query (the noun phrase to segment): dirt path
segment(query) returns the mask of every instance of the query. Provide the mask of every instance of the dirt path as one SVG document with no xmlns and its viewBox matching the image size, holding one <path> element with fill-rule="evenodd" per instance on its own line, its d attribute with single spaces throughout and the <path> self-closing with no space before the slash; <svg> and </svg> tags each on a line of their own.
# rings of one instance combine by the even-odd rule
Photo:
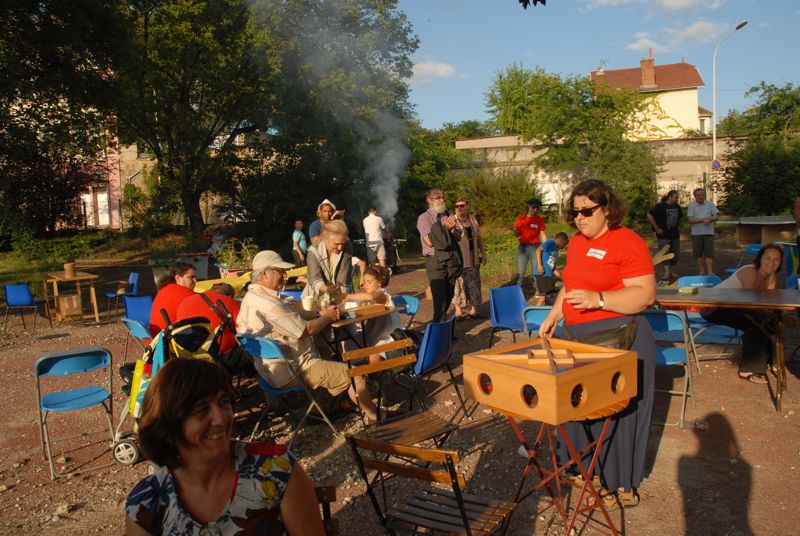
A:
<svg viewBox="0 0 800 536">
<path fill-rule="evenodd" d="M 701 421 L 702 428 L 653 427 L 649 447 L 651 458 L 649 474 L 641 489 L 642 505 L 613 517 L 627 534 L 682 534 L 777 535 L 798 533 L 794 500 L 800 493 L 800 467 L 798 406 L 800 389 L 800 369 L 792 364 L 782 414 L 774 411 L 766 388 L 738 380 L 733 360 L 705 361 L 695 379 L 695 402 L 687 410 L 688 422 Z M 12 320 L 8 334 L 0 337 L 0 362 L 6 403 L 0 417 L 0 534 L 68 534 L 85 533 L 118 534 L 123 530 L 123 503 L 128 490 L 145 474 L 145 463 L 130 467 L 118 466 L 53 482 L 40 454 L 32 366 L 37 357 L 45 353 L 99 345 L 112 350 L 115 366 L 123 362 L 124 330 L 120 324 L 108 323 L 97 326 L 65 324 L 42 328 L 39 321 L 35 338 L 21 331 L 21 325 Z M 486 408 L 476 408 L 466 430 L 459 431 L 447 445 L 460 451 L 471 491 L 510 500 L 524 463 L 508 425 Z M 382 534 L 342 440 L 334 438 L 325 426 L 312 426 L 300 435 L 293 449 L 314 480 L 337 482 L 339 499 L 333 509 L 346 535 Z M 555 519 L 542 494 L 526 499 L 515 513 L 510 534 L 545 534 Z M 458 323 L 454 361 L 459 375 L 462 354 L 488 346 L 490 321 L 471 320 Z M 57 436 L 102 427 L 98 410 L 52 417 L 52 433 Z M 424 295 L 425 275 L 418 261 L 404 263 L 404 271 L 392 280 L 390 292 Z M 656 394 L 655 421 L 674 420 L 679 409 L 677 397 Z M 239 406 L 238 432 L 246 435 L 254 421 L 247 409 L 260 401 L 258 393 L 251 389 Z M 457 405 L 453 389 L 437 389 L 434 410 L 446 416 L 453 415 Z M 67 453 L 68 463 L 97 456 L 104 462 L 110 457 L 98 445 Z M 740 255 L 727 238 L 720 248 L 718 266 L 735 265 Z M 688 243 L 684 242 L 680 273 L 695 274 Z M 268 429 L 265 437 L 279 441 L 286 438 L 290 427 L 279 423 Z M 126 276 L 129 268 L 95 270 L 108 280 Z M 354 431 L 359 427 L 353 415 L 339 418 L 336 425 Z M 792 351 L 800 342 L 796 327 L 787 330 L 787 348 Z M 402 390 L 395 388 L 389 390 L 390 402 L 398 407 L 405 403 Z M 424 301 L 417 319 L 423 322 L 430 318 L 430 304 Z M 125 400 L 116 386 L 114 390 L 115 415 Z M 659 383 L 673 381 L 671 375 L 658 372 Z M 557 522 L 550 529 L 550 534 L 564 534 Z M 537 427 L 527 422 L 523 429 L 531 435 Z M 488 299 L 488 287 L 500 282 L 484 282 L 484 297 Z M 444 376 L 435 376 L 433 380 L 443 386 Z"/>
</svg>

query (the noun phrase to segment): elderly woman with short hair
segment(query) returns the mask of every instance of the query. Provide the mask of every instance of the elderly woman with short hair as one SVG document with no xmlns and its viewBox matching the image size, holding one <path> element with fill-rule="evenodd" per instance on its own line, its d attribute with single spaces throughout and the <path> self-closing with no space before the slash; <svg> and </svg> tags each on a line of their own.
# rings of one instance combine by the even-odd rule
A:
<svg viewBox="0 0 800 536">
<path fill-rule="evenodd" d="M 362 266 L 362 274 L 366 264 L 358 258 L 354 258 L 348 247 L 348 228 L 344 221 L 340 220 L 325 221 L 322 227 L 321 240 L 309 247 L 307 252 L 308 280 L 307 290 L 303 293 L 318 296 L 325 293 L 333 295 L 352 289 L 352 278 L 353 260 Z"/>
<path fill-rule="evenodd" d="M 126 533 L 130 536 L 150 534 L 177 534 L 186 535 L 221 534 L 324 535 L 313 485 L 293 455 L 282 445 L 234 441 L 232 432 L 234 417 L 230 379 L 220 365 L 200 359 L 172 359 L 159 370 L 145 394 L 138 432 L 140 445 L 149 459 L 162 466 L 158 472 L 143 479 L 131 490 L 126 502 Z"/>
</svg>

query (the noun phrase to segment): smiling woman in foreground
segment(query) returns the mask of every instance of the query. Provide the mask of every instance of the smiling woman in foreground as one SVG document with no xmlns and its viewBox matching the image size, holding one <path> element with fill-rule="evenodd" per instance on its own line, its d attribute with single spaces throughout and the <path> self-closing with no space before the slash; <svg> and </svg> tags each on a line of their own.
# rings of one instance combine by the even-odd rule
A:
<svg viewBox="0 0 800 536">
<path fill-rule="evenodd" d="M 128 495 L 126 506 L 126 529 L 128 535 L 157 534 L 182 535 L 218 534 L 321 535 L 323 530 L 313 486 L 293 455 L 280 445 L 232 441 L 233 413 L 229 378 L 221 366 L 205 360 L 185 358 L 172 360 L 159 370 L 146 392 L 138 434 L 141 446 L 148 458 L 163 468 L 139 482 Z"/>
</svg>

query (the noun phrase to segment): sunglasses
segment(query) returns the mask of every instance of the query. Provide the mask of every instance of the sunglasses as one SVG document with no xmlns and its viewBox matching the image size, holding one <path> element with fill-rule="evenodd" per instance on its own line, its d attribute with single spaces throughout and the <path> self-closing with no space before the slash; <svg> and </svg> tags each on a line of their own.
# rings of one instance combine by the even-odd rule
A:
<svg viewBox="0 0 800 536">
<path fill-rule="evenodd" d="M 460 204 L 455 204 L 455 208 L 464 208 L 468 205 L 462 203 Z"/>
<path fill-rule="evenodd" d="M 595 211 L 604 205 L 599 204 L 592 207 L 585 208 L 581 209 L 572 209 L 568 211 L 568 215 L 570 219 L 575 219 L 579 214 L 585 218 L 591 217 Z"/>
</svg>

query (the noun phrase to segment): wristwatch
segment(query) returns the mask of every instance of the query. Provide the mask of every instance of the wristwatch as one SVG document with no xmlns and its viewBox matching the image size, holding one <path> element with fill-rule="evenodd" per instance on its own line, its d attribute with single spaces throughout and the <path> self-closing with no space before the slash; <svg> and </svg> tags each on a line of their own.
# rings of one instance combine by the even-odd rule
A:
<svg viewBox="0 0 800 536">
<path fill-rule="evenodd" d="M 599 292 L 599 296 L 598 307 L 599 309 L 603 309 L 605 307 L 605 303 L 602 292 Z"/>
</svg>

